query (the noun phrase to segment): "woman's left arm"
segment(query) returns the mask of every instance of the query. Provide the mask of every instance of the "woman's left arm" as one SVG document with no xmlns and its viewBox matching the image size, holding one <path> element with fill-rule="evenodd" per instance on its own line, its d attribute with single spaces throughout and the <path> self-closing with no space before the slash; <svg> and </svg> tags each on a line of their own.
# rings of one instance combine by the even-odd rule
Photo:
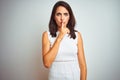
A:
<svg viewBox="0 0 120 80">
<path fill-rule="evenodd" d="M 82 37 L 79 31 L 78 33 L 78 60 L 80 68 L 81 73 L 80 78 L 80 80 L 87 80 L 87 69 L 85 57 L 84 53 L 83 42 Z"/>
</svg>

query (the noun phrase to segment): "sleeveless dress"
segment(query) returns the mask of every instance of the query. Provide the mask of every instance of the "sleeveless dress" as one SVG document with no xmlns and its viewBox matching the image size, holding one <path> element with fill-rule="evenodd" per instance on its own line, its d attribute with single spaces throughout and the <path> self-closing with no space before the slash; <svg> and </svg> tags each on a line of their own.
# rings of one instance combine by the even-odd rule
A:
<svg viewBox="0 0 120 80">
<path fill-rule="evenodd" d="M 78 61 L 77 52 L 77 45 L 78 33 L 76 32 L 75 31 L 76 37 L 75 39 L 71 38 L 70 37 L 68 34 L 65 35 L 62 40 L 60 44 L 58 52 L 56 57 L 54 61 L 49 69 L 49 71 L 48 80 L 80 80 L 80 70 Z M 52 37 L 50 34 L 50 32 L 48 32 L 48 36 L 50 43 L 51 47 L 52 47 L 56 39 L 56 37 Z M 59 33 L 60 32 L 57 32 L 57 37 Z"/>
</svg>

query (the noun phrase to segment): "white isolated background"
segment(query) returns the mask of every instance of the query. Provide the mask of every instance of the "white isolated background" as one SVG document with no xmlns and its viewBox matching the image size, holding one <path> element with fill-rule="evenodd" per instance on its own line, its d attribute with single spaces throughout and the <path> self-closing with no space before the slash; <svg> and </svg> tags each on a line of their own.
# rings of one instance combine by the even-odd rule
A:
<svg viewBox="0 0 120 80">
<path fill-rule="evenodd" d="M 42 33 L 47 30 L 48 30 L 48 25 L 53 5 L 59 0 L 0 0 L 0 80 L 47 80 L 48 73 L 48 69 L 47 69 L 43 66 L 42 59 L 41 47 Z M 120 31 L 119 33 L 120 27 L 120 0 L 64 0 L 67 1 L 70 5 L 74 13 L 77 22 L 76 29 L 81 32 L 84 44 L 85 55 L 87 64 L 87 69 L 88 73 L 87 76 L 87 80 L 120 80 L 120 66 L 119 62 L 120 50 Z"/>
</svg>

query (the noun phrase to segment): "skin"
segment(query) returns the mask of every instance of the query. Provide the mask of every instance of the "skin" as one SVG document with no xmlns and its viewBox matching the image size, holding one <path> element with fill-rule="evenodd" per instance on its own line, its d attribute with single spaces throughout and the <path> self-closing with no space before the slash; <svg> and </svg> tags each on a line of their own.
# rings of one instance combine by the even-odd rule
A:
<svg viewBox="0 0 120 80">
<path fill-rule="evenodd" d="M 49 41 L 47 32 L 44 32 L 42 36 L 42 53 L 44 66 L 47 68 L 49 68 L 54 60 L 58 52 L 59 46 L 61 41 L 65 34 L 69 33 L 70 32 L 68 28 L 66 26 L 68 22 L 70 17 L 69 13 L 67 9 L 61 6 L 59 6 L 56 11 L 55 16 L 54 18 L 58 26 L 58 30 L 59 32 L 58 36 L 55 41 L 52 47 L 50 47 L 50 43 Z M 86 76 L 87 72 L 86 63 L 84 54 L 83 43 L 82 38 L 80 32 L 78 32 L 78 45 L 77 43 L 78 49 L 78 59 L 80 67 L 81 72 L 80 79 L 81 80 L 86 80 Z"/>
</svg>

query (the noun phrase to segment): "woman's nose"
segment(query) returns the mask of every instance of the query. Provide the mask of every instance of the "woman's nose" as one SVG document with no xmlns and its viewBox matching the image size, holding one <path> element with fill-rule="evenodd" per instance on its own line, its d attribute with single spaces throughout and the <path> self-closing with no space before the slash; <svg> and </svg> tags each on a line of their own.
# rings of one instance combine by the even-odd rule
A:
<svg viewBox="0 0 120 80">
<path fill-rule="evenodd" d="M 63 14 L 62 16 L 61 14 L 61 20 L 63 23 L 64 18 Z"/>
</svg>

